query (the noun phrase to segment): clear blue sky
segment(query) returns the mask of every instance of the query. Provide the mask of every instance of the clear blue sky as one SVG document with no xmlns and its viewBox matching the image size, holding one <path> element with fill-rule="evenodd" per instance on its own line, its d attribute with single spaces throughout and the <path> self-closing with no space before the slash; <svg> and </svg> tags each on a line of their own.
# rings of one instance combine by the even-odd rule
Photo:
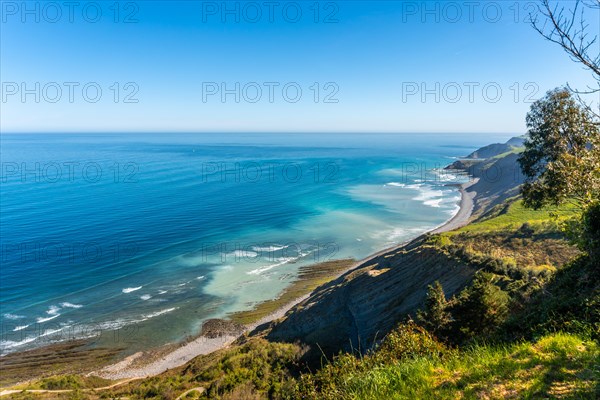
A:
<svg viewBox="0 0 600 400">
<path fill-rule="evenodd" d="M 531 2 L 441 2 L 359 1 L 319 2 L 317 16 L 314 2 L 280 2 L 269 7 L 265 2 L 227 2 L 228 9 L 239 9 L 238 23 L 235 13 L 223 15 L 222 2 L 170 2 L 150 1 L 120 2 L 117 16 L 113 2 L 83 2 L 71 9 L 59 1 L 60 11 L 42 2 L 26 2 L 32 14 L 22 9 L 24 3 L 2 1 L 0 66 L 2 85 L 1 132 L 54 131 L 261 131 L 525 132 L 524 118 L 532 100 L 541 97 L 545 91 L 569 82 L 580 87 L 594 83 L 590 74 L 568 58 L 557 46 L 543 40 L 525 21 Z M 234 91 L 239 82 L 240 103 L 235 102 L 235 93 L 221 97 L 221 84 Z M 67 82 L 74 82 L 72 103 Z M 599 26 L 597 16 L 592 14 L 592 28 Z M 293 102 L 298 87 L 303 91 L 297 102 Z M 96 86 L 103 92 L 94 104 Z M 123 102 L 138 88 L 132 99 L 138 103 Z M 84 98 L 83 87 L 88 83 L 88 97 Z M 422 97 L 422 88 L 433 91 Z M 21 96 L 24 88 L 34 92 Z M 263 91 L 258 99 L 257 86 Z"/>
</svg>

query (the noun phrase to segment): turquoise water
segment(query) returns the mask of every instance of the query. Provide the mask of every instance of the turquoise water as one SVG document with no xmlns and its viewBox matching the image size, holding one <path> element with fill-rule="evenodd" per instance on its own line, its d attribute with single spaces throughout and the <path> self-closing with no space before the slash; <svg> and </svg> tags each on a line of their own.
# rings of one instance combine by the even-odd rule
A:
<svg viewBox="0 0 600 400">
<path fill-rule="evenodd" d="M 231 312 L 250 308 L 258 302 L 276 297 L 296 277 L 299 266 L 348 257 L 360 259 L 373 252 L 408 239 L 444 223 L 456 213 L 460 193 L 446 183 L 465 179 L 441 172 L 439 168 L 487 143 L 506 140 L 509 136 L 406 134 L 71 134 L 5 135 L 1 136 L 2 163 L 0 216 L 2 260 L 0 287 L 2 335 L 1 349 L 4 354 L 82 336 L 134 350 L 159 345 L 196 334 L 205 318 L 223 317 Z"/>
</svg>

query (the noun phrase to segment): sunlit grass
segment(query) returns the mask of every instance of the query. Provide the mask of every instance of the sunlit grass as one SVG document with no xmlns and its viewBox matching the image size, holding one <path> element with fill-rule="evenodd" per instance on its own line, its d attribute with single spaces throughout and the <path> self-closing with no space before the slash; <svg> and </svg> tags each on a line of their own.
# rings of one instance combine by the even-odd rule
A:
<svg viewBox="0 0 600 400">
<path fill-rule="evenodd" d="M 558 228 L 559 223 L 577 215 L 577 208 L 572 205 L 566 205 L 556 208 L 547 208 L 539 210 L 535 210 L 527 208 L 523 205 L 522 200 L 517 200 L 509 205 L 497 216 L 472 223 L 449 233 L 451 235 L 467 232 L 488 232 L 504 230 L 514 230 L 522 227 L 525 222 L 534 227 L 543 228 L 545 224 L 547 228 Z"/>
<path fill-rule="evenodd" d="M 506 346 L 493 346 L 479 345 L 460 352 L 451 352 L 445 357 L 421 357 L 397 362 L 392 359 L 386 364 L 370 368 L 364 372 L 346 372 L 340 369 L 338 373 L 344 377 L 338 381 L 339 386 L 334 387 L 335 397 L 323 392 L 321 398 L 362 399 L 495 399 L 562 398 L 567 399 L 594 398 L 597 383 L 600 378 L 599 364 L 600 354 L 596 343 L 584 341 L 576 336 L 559 333 L 543 337 L 535 343 L 525 343 Z"/>
</svg>

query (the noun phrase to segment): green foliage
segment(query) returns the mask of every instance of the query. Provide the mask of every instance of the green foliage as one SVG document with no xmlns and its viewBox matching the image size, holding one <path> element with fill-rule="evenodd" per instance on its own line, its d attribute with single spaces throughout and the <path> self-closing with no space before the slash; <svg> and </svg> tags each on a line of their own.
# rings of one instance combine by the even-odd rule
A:
<svg viewBox="0 0 600 400">
<path fill-rule="evenodd" d="M 448 349 L 426 330 L 412 322 L 408 322 L 401 325 L 388 334 L 377 348 L 367 356 L 370 361 L 376 364 L 387 362 L 391 360 L 407 359 L 424 356 L 438 357 L 446 353 Z"/>
<path fill-rule="evenodd" d="M 331 399 L 346 398 L 346 387 L 351 380 L 364 377 L 384 366 L 398 364 L 424 357 L 434 359 L 442 358 L 450 351 L 425 330 L 410 322 L 401 325 L 386 336 L 378 348 L 361 357 L 350 354 L 341 354 L 314 374 L 303 374 L 299 380 L 294 393 L 290 393 L 290 398 L 301 398 L 312 399 L 316 398 Z M 408 386 L 411 382 L 406 382 Z"/>
<path fill-rule="evenodd" d="M 306 399 L 444 399 L 471 398 L 499 399 L 512 398 L 594 398 L 597 382 L 600 376 L 597 366 L 600 354 L 597 344 L 572 335 L 554 334 L 542 338 L 534 344 L 526 343 L 503 346 L 477 345 L 463 351 L 453 351 L 416 353 L 408 357 L 386 357 L 366 356 L 361 359 L 350 355 L 342 355 L 316 373 L 303 376 L 292 397 Z"/>
<path fill-rule="evenodd" d="M 453 319 L 448 309 L 448 304 L 442 286 L 438 280 L 432 285 L 428 286 L 427 296 L 425 301 L 424 310 L 419 310 L 417 317 L 418 321 L 424 325 L 426 329 L 435 334 L 438 334 L 445 331 Z"/>
<path fill-rule="evenodd" d="M 580 218 L 571 220 L 567 227 L 569 235 L 582 251 L 588 254 L 591 260 L 598 266 L 600 272 L 600 200 L 586 207 Z"/>
<path fill-rule="evenodd" d="M 562 331 L 575 333 L 600 341 L 600 282 L 597 271 L 597 264 L 593 263 L 588 257 L 582 256 L 558 270 L 544 287 L 536 291 L 528 302 L 512 316 L 503 328 L 503 336 L 509 340 L 522 337 L 529 338 L 550 332 Z"/>
<path fill-rule="evenodd" d="M 42 379 L 39 385 L 41 389 L 50 390 L 77 389 L 84 387 L 85 384 L 83 378 L 75 375 L 60 375 Z"/>
<path fill-rule="evenodd" d="M 428 237 L 426 243 L 427 244 L 438 248 L 442 248 L 447 246 L 451 244 L 451 241 L 447 235 L 441 234 L 436 234 Z"/>
<path fill-rule="evenodd" d="M 211 398 L 234 398 L 239 395 L 251 398 L 255 396 L 274 398 L 281 398 L 286 390 L 293 372 L 297 369 L 298 360 L 304 352 L 298 345 L 269 342 L 262 339 L 255 338 L 240 346 L 237 346 L 222 353 L 214 360 L 199 358 L 185 368 L 184 374 L 190 376 L 190 380 L 194 386 L 201 386 L 207 389 L 206 393 Z"/>
<path fill-rule="evenodd" d="M 526 206 L 538 209 L 548 204 L 558 205 L 568 199 L 574 199 L 582 205 L 598 198 L 600 191 L 600 131 L 589 110 L 581 105 L 573 98 L 568 90 L 563 88 L 549 91 L 545 97 L 535 102 L 527 116 L 528 137 L 525 143 L 525 149 L 518 161 L 527 180 L 522 189 L 523 196 Z"/>
<path fill-rule="evenodd" d="M 182 392 L 186 389 L 183 378 L 171 377 L 152 377 L 143 381 L 130 392 L 137 398 L 150 399 L 159 399 L 172 400 L 177 397 L 177 393 Z"/>
<path fill-rule="evenodd" d="M 229 352 L 218 362 L 198 374 L 194 379 L 200 383 L 209 383 L 207 390 L 209 396 L 217 396 L 231 391 L 240 386 L 250 384 L 257 392 L 276 397 L 280 396 L 286 380 L 289 376 L 288 368 L 299 359 L 299 351 L 297 346 L 272 343 L 261 340 L 253 340 L 240 348 L 235 352 Z"/>
<path fill-rule="evenodd" d="M 460 293 L 453 307 L 452 314 L 456 320 L 455 327 L 460 333 L 456 336 L 463 336 L 468 339 L 474 338 L 478 336 L 490 335 L 495 332 L 498 328 L 506 319 L 508 315 L 510 298 L 508 294 L 496 285 L 494 283 L 494 275 L 489 273 L 479 273 L 475 279 L 472 285 L 467 288 Z"/>
</svg>

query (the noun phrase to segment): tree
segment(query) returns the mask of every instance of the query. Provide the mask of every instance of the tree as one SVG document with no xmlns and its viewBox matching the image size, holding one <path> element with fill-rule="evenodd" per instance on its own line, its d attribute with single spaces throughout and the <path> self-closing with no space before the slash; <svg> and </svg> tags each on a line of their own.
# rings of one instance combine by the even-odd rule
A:
<svg viewBox="0 0 600 400">
<path fill-rule="evenodd" d="M 448 304 L 442 286 L 438 280 L 432 285 L 428 285 L 427 297 L 426 297 L 424 310 L 420 310 L 417 314 L 417 318 L 431 333 L 438 334 L 446 330 L 452 319 L 449 311 L 448 310 Z"/>
<path fill-rule="evenodd" d="M 600 92 L 600 44 L 598 40 L 596 27 L 591 27 L 585 18 L 591 16 L 594 20 L 600 12 L 600 0 L 576 0 L 570 3 L 570 9 L 566 9 L 557 5 L 552 7 L 549 0 L 542 0 L 537 13 L 530 15 L 531 24 L 535 30 L 548 40 L 558 45 L 576 62 L 580 63 L 587 69 L 591 71 L 596 81 L 597 87 L 588 86 L 587 90 L 582 91 L 568 87 L 571 91 L 577 95 L 581 103 L 598 118 L 600 114 L 600 103 L 598 107 L 598 112 L 594 111 L 592 105 L 583 101 L 581 94 L 592 94 Z M 594 32 L 591 36 L 589 31 Z"/>
<path fill-rule="evenodd" d="M 526 152 L 520 160 L 523 171 L 530 180 L 523 186 L 523 193 L 526 205 L 538 208 L 548 202 L 556 204 L 569 196 L 575 197 L 582 206 L 581 221 L 571 221 L 567 228 L 571 236 L 581 249 L 587 253 L 591 262 L 600 268 L 600 202 L 598 185 L 600 185 L 600 142 L 598 128 L 600 124 L 600 103 L 596 113 L 590 103 L 586 103 L 582 98 L 581 94 L 600 94 L 600 46 L 597 27 L 590 27 L 585 18 L 590 14 L 600 15 L 600 0 L 575 0 L 567 12 L 564 7 L 552 7 L 549 0 L 541 0 L 541 4 L 536 15 L 530 15 L 532 25 L 544 38 L 558 45 L 576 62 L 580 63 L 593 74 L 597 87 L 588 87 L 588 91 L 579 91 L 568 86 L 570 91 L 576 95 L 584 110 L 573 107 L 573 100 L 565 94 L 552 96 L 563 100 L 555 102 L 556 109 L 547 113 L 555 115 L 554 123 L 547 121 L 546 132 L 549 125 L 569 125 L 571 133 L 579 133 L 581 137 L 578 144 L 588 137 L 585 147 L 569 147 L 559 156 L 551 151 L 547 154 L 548 147 L 555 151 L 559 146 L 543 146 L 543 143 L 553 141 L 555 137 L 542 138 L 535 143 L 535 139 L 530 139 Z M 574 126 L 577 113 L 580 117 L 581 126 Z M 560 120 L 560 115 L 574 117 Z M 542 178 L 532 183 L 536 176 Z M 545 129 L 537 129 L 540 134 Z M 547 110 L 552 104 L 547 104 Z M 533 115 L 531 121 L 535 123 Z M 594 123 L 596 128 L 590 127 Z M 530 120 L 528 115 L 528 128 Z"/>
<path fill-rule="evenodd" d="M 458 322 L 457 326 L 466 338 L 471 338 L 480 335 L 489 335 L 496 331 L 501 324 L 506 320 L 508 315 L 510 298 L 508 294 L 493 283 L 494 275 L 487 273 L 479 273 L 471 286 L 462 291 L 453 310 L 453 314 Z"/>
<path fill-rule="evenodd" d="M 518 160 L 526 179 L 522 189 L 523 198 L 526 206 L 538 209 L 548 204 L 555 205 L 569 201 L 583 208 L 595 201 L 598 197 L 600 190 L 600 131 L 589 111 L 575 100 L 567 89 L 559 88 L 548 92 L 545 97 L 535 102 L 527 116 L 528 137 L 525 142 L 525 149 Z"/>
</svg>

